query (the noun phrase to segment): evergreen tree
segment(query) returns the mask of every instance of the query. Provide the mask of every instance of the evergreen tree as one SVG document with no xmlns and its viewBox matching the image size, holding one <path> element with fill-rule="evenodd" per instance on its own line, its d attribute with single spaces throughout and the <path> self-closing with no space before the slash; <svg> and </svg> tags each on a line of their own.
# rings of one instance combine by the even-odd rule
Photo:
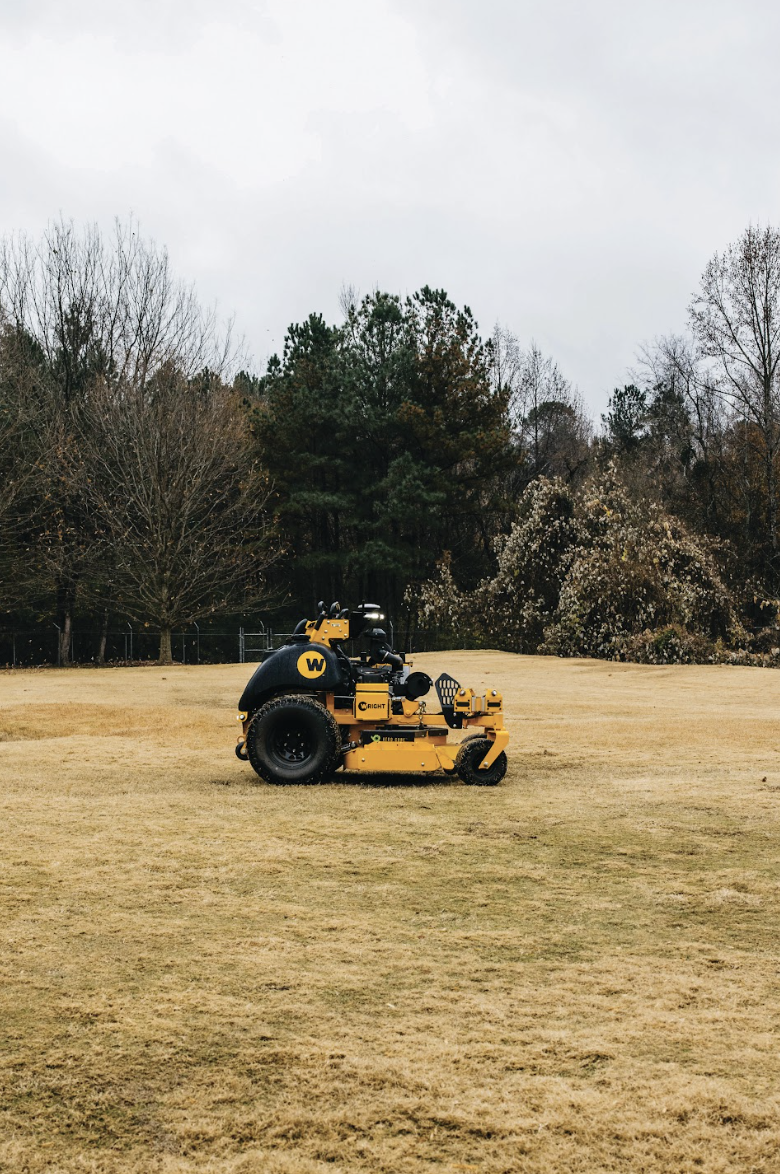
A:
<svg viewBox="0 0 780 1174">
<path fill-rule="evenodd" d="M 253 428 L 274 487 L 280 524 L 288 546 L 289 590 L 298 597 L 327 594 L 334 598 L 379 595 L 390 609 L 399 608 L 407 582 L 428 575 L 443 549 L 449 549 L 467 579 L 484 571 L 509 450 L 506 396 L 491 387 L 489 347 L 483 343 L 469 309 L 458 310 L 444 293 L 426 288 L 407 300 L 378 292 L 349 307 L 342 327 L 329 327 L 318 314 L 289 329 L 282 358 L 273 358 L 260 387 L 253 412 Z"/>
</svg>

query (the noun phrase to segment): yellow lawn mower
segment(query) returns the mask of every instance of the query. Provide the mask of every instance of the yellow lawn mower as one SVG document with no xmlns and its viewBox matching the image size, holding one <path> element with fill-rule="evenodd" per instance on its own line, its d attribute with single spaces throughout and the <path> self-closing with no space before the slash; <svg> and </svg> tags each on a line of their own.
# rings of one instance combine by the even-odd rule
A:
<svg viewBox="0 0 780 1174">
<path fill-rule="evenodd" d="M 435 683 L 440 708 L 429 710 L 425 699 L 435 682 L 425 672 L 413 671 L 403 655 L 391 649 L 385 630 L 372 624 L 384 618 L 376 604 L 364 603 L 352 611 L 319 603 L 317 619 L 301 621 L 286 643 L 266 657 L 252 676 L 240 700 L 238 719 L 243 727 L 235 752 L 240 759 L 249 761 L 259 777 L 272 784 L 309 784 L 322 782 L 341 770 L 358 774 L 435 772 L 456 773 L 466 784 L 489 786 L 499 784 L 507 769 L 506 747 L 510 738 L 503 724 L 502 695 L 494 689 L 480 697 L 445 673 Z M 342 645 L 346 640 L 366 637 L 369 649 L 358 656 L 349 656 Z M 448 742 L 449 731 L 473 727 L 478 731 L 459 742 Z"/>
</svg>

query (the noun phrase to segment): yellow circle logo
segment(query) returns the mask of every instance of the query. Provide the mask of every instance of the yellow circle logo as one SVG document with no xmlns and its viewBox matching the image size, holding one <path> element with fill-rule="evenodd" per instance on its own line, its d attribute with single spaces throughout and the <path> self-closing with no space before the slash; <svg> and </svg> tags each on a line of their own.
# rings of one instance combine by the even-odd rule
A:
<svg viewBox="0 0 780 1174">
<path fill-rule="evenodd" d="M 305 652 L 298 658 L 297 665 L 298 672 L 306 678 L 311 679 L 317 678 L 323 675 L 326 669 L 327 662 L 323 653 L 313 650 Z"/>
</svg>

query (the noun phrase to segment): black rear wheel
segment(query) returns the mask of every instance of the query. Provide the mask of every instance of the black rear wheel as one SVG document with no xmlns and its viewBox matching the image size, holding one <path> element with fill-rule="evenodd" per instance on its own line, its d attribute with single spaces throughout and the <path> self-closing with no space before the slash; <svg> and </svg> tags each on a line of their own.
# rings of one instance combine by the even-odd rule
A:
<svg viewBox="0 0 780 1174">
<path fill-rule="evenodd" d="M 465 784 L 479 786 L 496 786 L 503 778 L 507 769 L 507 755 L 502 751 L 492 765 L 485 770 L 480 770 L 479 766 L 490 749 L 491 743 L 487 737 L 480 735 L 473 735 L 461 742 L 456 758 L 455 769 Z"/>
<path fill-rule="evenodd" d="M 271 784 L 316 784 L 332 774 L 338 764 L 341 752 L 341 743 L 339 729 L 334 717 L 316 698 L 304 695 L 293 695 L 274 698 L 265 704 L 254 717 L 247 730 L 246 749 L 249 760 L 257 774 Z"/>
</svg>

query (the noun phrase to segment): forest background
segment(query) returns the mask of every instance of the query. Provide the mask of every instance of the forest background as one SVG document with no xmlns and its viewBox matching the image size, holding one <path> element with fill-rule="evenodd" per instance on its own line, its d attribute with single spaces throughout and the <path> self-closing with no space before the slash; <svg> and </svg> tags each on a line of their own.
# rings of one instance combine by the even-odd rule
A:
<svg viewBox="0 0 780 1174">
<path fill-rule="evenodd" d="M 158 659 L 170 661 L 177 629 L 267 623 L 286 631 L 322 597 L 348 604 L 374 597 L 393 618 L 399 645 L 476 647 L 666 662 L 722 660 L 780 664 L 778 513 L 780 457 L 780 232 L 754 225 L 710 261 L 691 295 L 688 333 L 640 344 L 636 367 L 613 392 L 605 415 L 596 423 L 554 358 L 500 324 L 485 337 L 468 307 L 456 308 L 444 291 L 425 287 L 412 295 L 342 291 L 342 322 L 330 325 L 318 312 L 289 328 L 282 353 L 257 374 L 246 361 L 229 327 L 171 272 L 167 252 L 142 238 L 137 225 L 117 223 L 113 237 L 62 221 L 37 240 L 14 234 L 0 243 L 0 663 L 14 631 L 56 633 L 56 661 L 70 663 L 78 630 L 79 661 L 104 662 L 109 630 L 119 624 L 155 634 Z"/>
</svg>

